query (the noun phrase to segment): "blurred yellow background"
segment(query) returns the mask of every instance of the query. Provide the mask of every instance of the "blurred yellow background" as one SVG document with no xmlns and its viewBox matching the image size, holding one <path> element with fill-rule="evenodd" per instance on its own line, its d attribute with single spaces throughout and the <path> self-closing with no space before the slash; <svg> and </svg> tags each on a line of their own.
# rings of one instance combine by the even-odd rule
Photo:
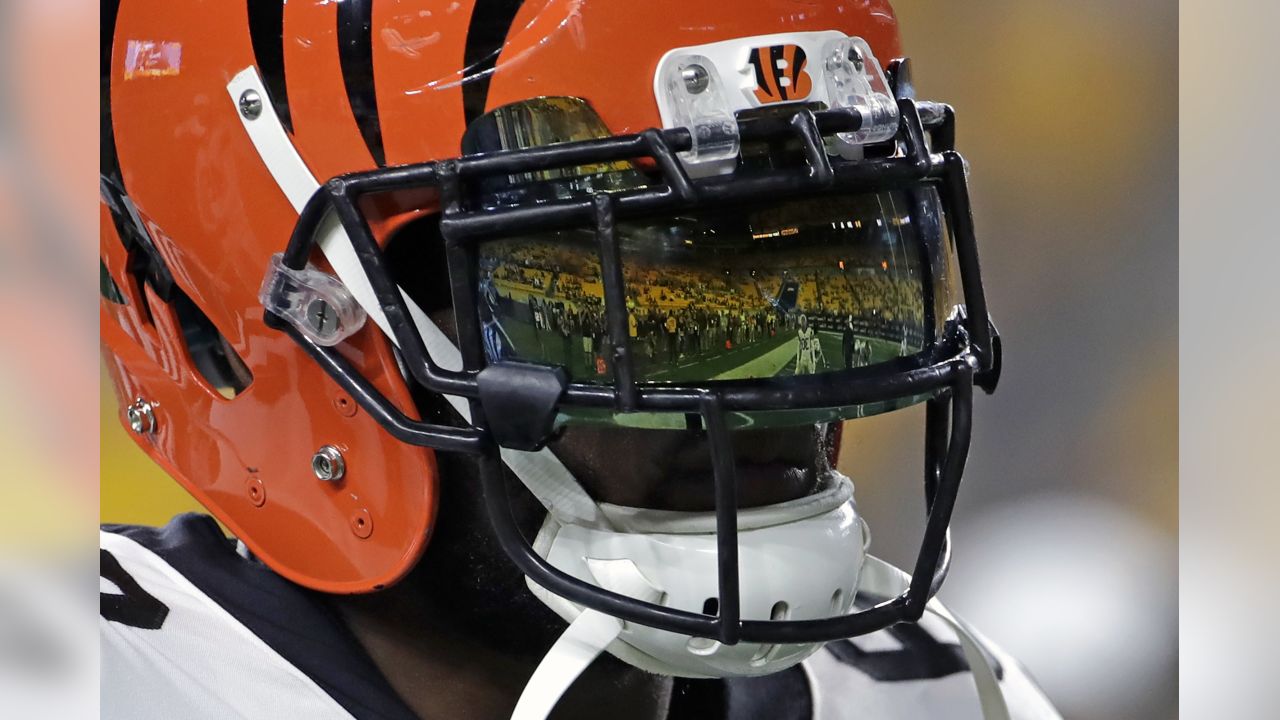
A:
<svg viewBox="0 0 1280 720">
<path fill-rule="evenodd" d="M 101 484 L 100 517 L 102 522 L 153 525 L 161 525 L 177 513 L 202 510 L 198 502 L 176 483 L 137 446 L 122 421 L 122 414 L 105 369 L 101 375 L 101 383 L 99 395 Z"/>
</svg>

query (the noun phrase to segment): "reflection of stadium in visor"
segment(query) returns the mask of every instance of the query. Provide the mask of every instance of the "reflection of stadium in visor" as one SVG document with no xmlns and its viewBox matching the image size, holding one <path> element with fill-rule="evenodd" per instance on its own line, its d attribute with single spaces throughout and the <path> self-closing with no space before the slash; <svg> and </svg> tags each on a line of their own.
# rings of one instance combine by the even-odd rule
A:
<svg viewBox="0 0 1280 720">
<path fill-rule="evenodd" d="M 638 382 L 668 383 L 772 378 L 847 370 L 931 350 L 953 305 L 946 238 L 933 189 L 920 189 L 876 194 L 831 196 L 786 202 L 760 209 L 707 210 L 658 221 L 620 223 L 618 227 L 626 295 L 629 345 Z M 480 312 L 488 360 L 519 360 L 565 367 L 574 382 L 613 382 L 613 339 L 607 329 L 598 245 L 592 230 L 579 229 L 487 242 L 480 249 Z M 774 418 L 795 421 L 868 414 L 903 405 L 898 403 Z"/>
</svg>

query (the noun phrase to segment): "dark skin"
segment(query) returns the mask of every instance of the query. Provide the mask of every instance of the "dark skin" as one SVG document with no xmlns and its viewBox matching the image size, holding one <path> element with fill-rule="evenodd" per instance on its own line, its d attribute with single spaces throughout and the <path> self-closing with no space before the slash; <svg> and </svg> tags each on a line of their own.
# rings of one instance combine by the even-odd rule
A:
<svg viewBox="0 0 1280 720">
<path fill-rule="evenodd" d="M 399 695 L 424 720 L 463 718 L 482 720 L 507 719 L 532 673 L 566 625 L 527 590 L 524 579 L 496 542 L 484 509 L 477 466 L 468 458 L 439 452 L 441 510 L 426 554 L 405 580 L 390 589 L 370 595 L 335 597 L 332 603 Z M 714 508 L 709 448 L 702 431 L 656 431 L 604 426 L 572 426 L 548 445 L 596 500 L 622 505 L 703 512 Z M 811 493 L 826 462 L 825 433 L 815 426 L 734 433 L 733 441 L 739 476 L 739 500 L 743 507 L 773 504 Z M 609 720 L 663 720 L 671 701 L 672 679 L 639 671 L 606 654 L 600 657 L 561 699 L 551 717 L 557 720 L 598 720 L 606 708 Z M 545 509 L 514 480 L 510 485 L 514 512 L 527 537 L 532 537 L 545 517 Z M 452 337 L 452 323 L 448 313 L 433 313 L 433 319 Z M 450 411 L 430 398 L 419 401 L 444 418 Z"/>
</svg>

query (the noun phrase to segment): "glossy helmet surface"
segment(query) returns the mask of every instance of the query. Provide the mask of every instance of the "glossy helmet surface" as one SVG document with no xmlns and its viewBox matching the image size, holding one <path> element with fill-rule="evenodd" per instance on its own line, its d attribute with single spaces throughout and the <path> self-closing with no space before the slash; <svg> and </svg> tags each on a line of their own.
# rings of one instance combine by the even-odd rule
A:
<svg viewBox="0 0 1280 720">
<path fill-rule="evenodd" d="M 103 3 L 102 347 L 119 398 L 140 445 L 269 566 L 299 584 L 332 593 L 370 592 L 394 583 L 416 563 L 428 541 L 437 508 L 435 451 L 464 452 L 480 456 L 490 510 L 503 545 L 533 581 L 558 595 L 634 622 L 726 642 L 812 642 L 866 632 L 919 614 L 946 572 L 946 529 L 967 451 L 971 386 L 994 387 L 999 355 L 982 297 L 962 160 L 954 152 L 951 108 L 911 100 L 905 64 L 890 66 L 897 110 L 893 139 L 857 160 L 827 156 L 823 143 L 871 117 L 864 111 L 783 103 L 784 115 L 736 120 L 742 141 L 786 136 L 803 148 L 803 166 L 752 176 L 687 174 L 680 161 L 695 140 L 687 129 L 666 127 L 655 98 L 655 72 L 668 51 L 738 39 L 829 32 L 862 39 L 877 59 L 901 57 L 898 29 L 890 6 L 881 0 L 747 3 L 677 0 L 634 3 L 552 0 L 517 3 L 460 2 L 216 3 L 126 0 Z M 920 184 L 936 188 L 946 212 L 969 313 L 928 354 L 812 378 L 666 385 L 633 379 L 624 347 L 610 357 L 611 384 L 579 382 L 550 367 L 486 359 L 476 301 L 481 290 L 474 242 L 528 228 L 586 227 L 600 239 L 605 275 L 614 222 L 643 213 Z M 737 606 L 737 534 L 727 414 L 885 402 L 929 398 L 926 489 L 932 511 L 911 591 L 863 613 L 791 622 L 740 618 Z M 501 459 L 542 447 L 556 411 L 573 407 L 701 415 L 716 457 L 719 611 L 713 617 L 607 592 L 555 568 L 518 534 L 505 507 Z M 381 250 L 396 232 L 423 218 L 437 218 L 458 325 L 461 358 L 446 363 L 396 286 Z M 542 97 L 584 99 L 613 137 L 464 156 L 465 129 L 492 110 Z M 353 281 L 344 271 L 360 270 L 359 310 L 371 318 L 336 343 L 319 342 L 281 312 L 265 312 L 259 294 L 272 267 Z M 630 160 L 651 179 L 637 188 L 521 207 L 480 207 L 469 188 L 495 176 Z M 420 421 L 410 384 L 452 397 L 473 419 L 459 428 Z M 294 156 L 273 158 L 253 122 L 278 123 Z M 615 335 L 627 332 L 622 295 L 606 281 L 606 315 Z M 322 251 L 334 233 L 350 237 L 346 266 Z M 792 100 L 774 78 L 773 99 Z M 284 182 L 290 166 L 300 181 Z"/>
</svg>

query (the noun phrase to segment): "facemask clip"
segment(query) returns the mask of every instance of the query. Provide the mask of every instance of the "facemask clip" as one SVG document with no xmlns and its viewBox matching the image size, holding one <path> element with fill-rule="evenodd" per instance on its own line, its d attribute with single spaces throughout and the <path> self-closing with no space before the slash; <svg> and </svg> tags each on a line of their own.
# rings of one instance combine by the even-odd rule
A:
<svg viewBox="0 0 1280 720">
<path fill-rule="evenodd" d="M 887 141 L 895 136 L 899 125 L 899 111 L 882 69 L 867 43 L 859 37 L 844 37 L 830 40 L 824 48 L 825 76 L 829 103 L 832 108 L 849 108 L 858 110 L 862 119 L 860 128 L 856 131 L 837 133 L 835 137 L 840 142 L 850 146 L 859 146 Z"/>
<path fill-rule="evenodd" d="M 271 259 L 268 273 L 259 292 L 259 300 L 268 311 L 288 321 L 303 335 L 322 346 L 334 346 L 359 330 L 366 322 L 366 314 L 343 283 L 335 277 L 308 265 L 299 271 L 283 265 L 283 254 L 274 254 Z"/>
<path fill-rule="evenodd" d="M 687 55 L 667 64 L 661 87 L 672 116 L 672 126 L 687 128 L 692 136 L 692 149 L 678 154 L 681 162 L 692 177 L 700 177 L 731 172 L 735 166 L 740 147 L 739 129 L 734 112 L 712 61 L 703 55 Z"/>
</svg>

